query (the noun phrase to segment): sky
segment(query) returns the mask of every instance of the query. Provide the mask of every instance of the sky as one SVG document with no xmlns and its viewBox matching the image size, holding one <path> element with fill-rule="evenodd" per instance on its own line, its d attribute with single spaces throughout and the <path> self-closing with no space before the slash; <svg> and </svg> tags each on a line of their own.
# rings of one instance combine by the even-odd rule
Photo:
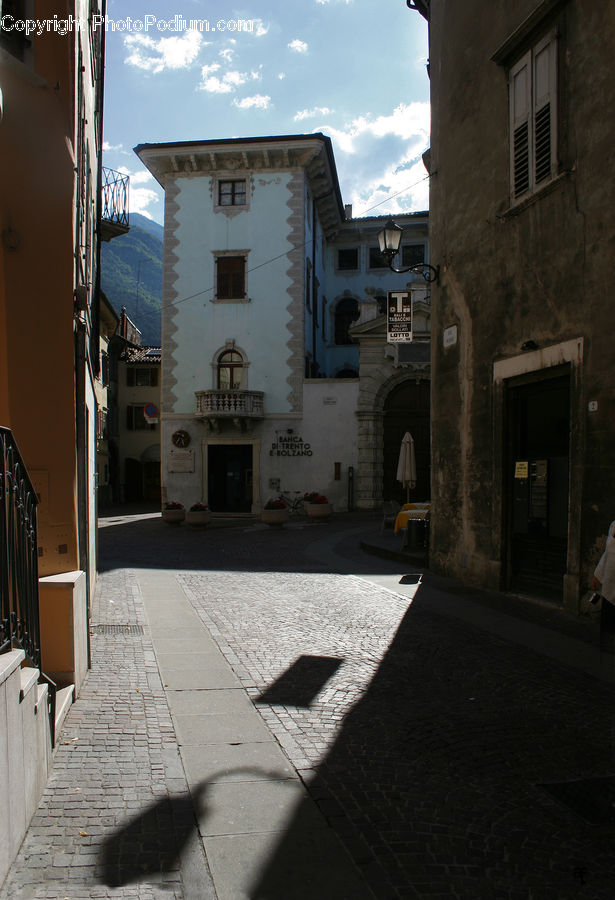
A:
<svg viewBox="0 0 615 900">
<path fill-rule="evenodd" d="M 104 165 L 131 175 L 130 210 L 163 222 L 163 192 L 132 151 L 140 143 L 322 133 L 331 137 L 343 202 L 352 204 L 355 217 L 428 209 L 428 183 L 421 156 L 429 145 L 429 82 L 427 74 L 427 26 L 422 17 L 400 0 L 246 0 L 248 5 L 235 6 L 216 0 L 177 0 L 173 5 L 155 0 L 108 0 L 106 27 L 106 71 L 104 137 Z"/>
</svg>

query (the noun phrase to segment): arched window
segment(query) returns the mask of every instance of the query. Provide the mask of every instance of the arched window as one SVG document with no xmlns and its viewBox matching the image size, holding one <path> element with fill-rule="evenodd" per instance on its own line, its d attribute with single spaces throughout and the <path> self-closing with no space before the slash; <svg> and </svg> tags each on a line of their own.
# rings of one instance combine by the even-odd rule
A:
<svg viewBox="0 0 615 900">
<path fill-rule="evenodd" d="M 346 345 L 355 343 L 349 335 L 349 328 L 355 322 L 359 315 L 358 302 L 355 298 L 349 297 L 345 297 L 337 303 L 335 310 L 335 345 Z"/>
<path fill-rule="evenodd" d="M 217 365 L 217 388 L 223 390 L 232 390 L 241 389 L 243 385 L 243 376 L 244 368 L 243 359 L 240 353 L 235 350 L 228 350 L 219 355 Z"/>
</svg>

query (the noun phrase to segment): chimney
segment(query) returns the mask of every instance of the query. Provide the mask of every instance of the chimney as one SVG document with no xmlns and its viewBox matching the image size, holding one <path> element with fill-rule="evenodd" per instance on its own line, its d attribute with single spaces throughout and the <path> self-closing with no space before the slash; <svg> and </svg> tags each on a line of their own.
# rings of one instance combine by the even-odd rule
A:
<svg viewBox="0 0 615 900">
<path fill-rule="evenodd" d="M 352 217 L 352 204 L 345 204 L 344 207 L 345 215 L 346 219 L 351 219 Z"/>
</svg>

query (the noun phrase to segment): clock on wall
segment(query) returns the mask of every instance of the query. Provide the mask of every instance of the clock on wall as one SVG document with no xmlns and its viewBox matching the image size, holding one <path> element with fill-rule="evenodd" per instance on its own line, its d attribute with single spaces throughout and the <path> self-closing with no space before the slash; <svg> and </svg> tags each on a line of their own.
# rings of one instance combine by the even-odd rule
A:
<svg viewBox="0 0 615 900">
<path fill-rule="evenodd" d="M 188 446 L 191 440 L 190 436 L 188 432 L 180 429 L 174 432 L 172 436 L 172 442 L 176 447 L 180 448 L 184 448 Z"/>
</svg>

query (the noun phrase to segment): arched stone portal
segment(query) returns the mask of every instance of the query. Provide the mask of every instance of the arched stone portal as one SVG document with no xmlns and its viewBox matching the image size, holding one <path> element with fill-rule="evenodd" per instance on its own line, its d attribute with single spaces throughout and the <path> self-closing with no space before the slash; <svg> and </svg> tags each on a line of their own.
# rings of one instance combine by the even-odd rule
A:
<svg viewBox="0 0 615 900">
<path fill-rule="evenodd" d="M 384 500 L 394 499 L 405 503 L 407 493 L 396 480 L 396 475 L 401 441 L 406 431 L 410 431 L 414 439 L 417 465 L 417 487 L 411 494 L 411 499 L 426 500 L 430 498 L 430 380 L 405 371 L 396 373 L 374 391 L 375 384 L 366 380 L 361 383 L 358 417 L 358 441 L 357 506 L 364 509 L 376 509 L 381 507 Z"/>
<path fill-rule="evenodd" d="M 389 392 L 384 404 L 383 431 L 383 500 L 393 499 L 403 503 L 407 498 L 406 490 L 396 479 L 397 466 L 402 438 L 407 431 L 413 436 L 415 449 L 417 478 L 416 488 L 410 491 L 409 500 L 430 500 L 430 382 L 426 380 L 412 380 L 408 379 Z"/>
</svg>

